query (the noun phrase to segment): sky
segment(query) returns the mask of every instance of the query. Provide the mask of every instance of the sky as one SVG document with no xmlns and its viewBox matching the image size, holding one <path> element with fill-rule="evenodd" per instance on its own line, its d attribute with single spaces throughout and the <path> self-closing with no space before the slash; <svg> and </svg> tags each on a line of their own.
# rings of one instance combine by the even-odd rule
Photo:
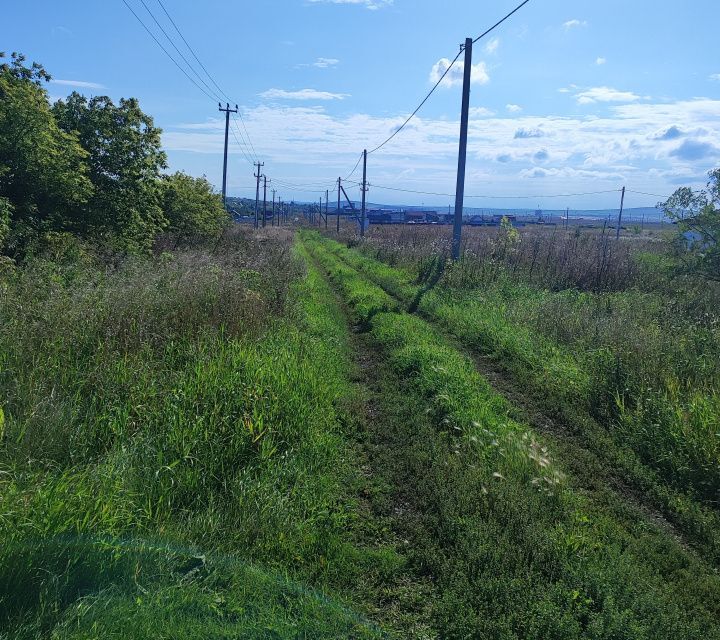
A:
<svg viewBox="0 0 720 640">
<path fill-rule="evenodd" d="M 74 91 L 113 98 L 136 97 L 161 128 L 171 170 L 206 176 L 216 187 L 221 186 L 224 115 L 218 111 L 218 97 L 240 108 L 231 126 L 228 195 L 254 197 L 253 161 L 258 158 L 276 193 L 285 200 L 311 201 L 353 171 L 363 149 L 373 149 L 397 129 L 433 86 L 466 37 L 475 38 L 514 8 L 520 0 L 266 0 L 262 2 L 207 0 L 125 0 L 196 84 L 180 71 L 121 0 L 6 3 L 0 23 L 0 50 L 18 51 L 43 64 L 54 78 L 47 88 L 53 101 Z M 619 205 L 619 188 L 627 186 L 626 206 L 651 206 L 680 186 L 702 187 L 708 171 L 720 165 L 720 58 L 715 53 L 717 4 L 711 0 L 601 0 L 532 0 L 498 28 L 474 45 L 465 204 L 474 207 L 610 208 Z M 405 130 L 368 158 L 369 202 L 445 207 L 453 201 L 457 163 L 463 56 Z M 210 76 L 205 73 L 168 18 L 168 13 Z M 359 199 L 359 186 L 348 184 L 350 198 Z M 153 16 L 175 43 L 166 41 Z M 197 72 L 189 70 L 174 45 Z M 359 166 L 350 180 L 362 178 Z M 399 189 L 447 195 L 408 193 Z"/>
</svg>

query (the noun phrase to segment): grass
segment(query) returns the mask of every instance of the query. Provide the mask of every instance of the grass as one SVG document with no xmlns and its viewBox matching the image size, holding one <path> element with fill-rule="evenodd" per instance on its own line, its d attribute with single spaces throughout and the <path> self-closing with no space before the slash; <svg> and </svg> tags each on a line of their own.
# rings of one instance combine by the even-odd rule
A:
<svg viewBox="0 0 720 640">
<path fill-rule="evenodd" d="M 302 274 L 301 259 L 292 256 L 288 241 L 266 239 L 260 244 L 242 237 L 233 238 L 221 258 L 202 249 L 106 266 L 74 247 L 13 271 L 3 278 L 0 394 L 5 419 L 0 454 L 0 638 L 194 637 L 199 634 L 236 637 L 384 637 L 384 632 L 364 617 L 373 579 L 381 581 L 399 564 L 391 552 L 360 543 L 355 531 L 362 526 L 353 491 L 356 473 L 346 412 L 352 390 L 348 378 L 347 326 L 328 302 L 333 296 L 317 273 Z"/>
<path fill-rule="evenodd" d="M 702 323 L 686 323 L 686 334 L 680 339 L 668 321 L 680 322 L 677 308 L 669 315 L 660 293 L 635 290 L 599 293 L 566 290 L 558 292 L 539 289 L 502 271 L 486 282 L 466 287 L 465 264 L 446 267 L 436 288 L 415 288 L 423 294 L 416 306 L 421 313 L 443 327 L 476 352 L 495 359 L 514 378 L 515 384 L 533 394 L 539 403 L 574 427 L 593 449 L 645 494 L 713 558 L 719 559 L 718 516 L 713 510 L 720 487 L 718 376 L 714 354 L 720 341 L 712 338 L 716 329 L 711 316 Z M 413 294 L 407 283 L 421 275 L 416 270 L 390 267 L 325 239 L 325 246 L 408 304 Z"/>
<path fill-rule="evenodd" d="M 715 572 L 681 548 L 671 537 L 641 520 L 626 507 L 598 503 L 578 493 L 537 434 L 510 418 L 511 408 L 476 372 L 471 361 L 451 347 L 426 321 L 406 313 L 384 311 L 382 302 L 374 311 L 364 308 L 356 319 L 370 318 L 367 325 L 387 364 L 381 372 L 387 410 L 394 418 L 387 437 L 397 448 L 389 474 L 401 477 L 408 486 L 404 493 L 417 509 L 412 550 L 416 566 L 433 577 L 439 596 L 434 608 L 435 623 L 440 637 L 607 638 L 715 637 L 720 633 L 716 623 L 720 583 Z M 384 300 L 363 274 L 328 256 L 328 242 L 307 234 L 304 241 L 339 286 L 352 307 L 352 291 L 362 288 L 379 301 Z"/>
</svg>

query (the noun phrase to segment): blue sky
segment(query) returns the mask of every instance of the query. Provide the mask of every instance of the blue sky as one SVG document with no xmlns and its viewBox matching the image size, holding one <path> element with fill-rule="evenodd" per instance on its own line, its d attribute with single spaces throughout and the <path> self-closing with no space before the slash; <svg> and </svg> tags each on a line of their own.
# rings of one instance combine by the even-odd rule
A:
<svg viewBox="0 0 720 640">
<path fill-rule="evenodd" d="M 701 186 L 708 170 L 720 166 L 720 59 L 715 55 L 717 6 L 709 0 L 688 2 L 647 0 L 533 0 L 484 40 L 475 44 L 466 194 L 532 196 L 528 199 L 468 198 L 468 206 L 525 206 L 601 208 L 617 205 L 617 193 L 550 199 L 550 195 L 628 189 L 666 195 L 680 185 Z M 165 7 L 220 87 L 238 104 L 256 153 L 232 141 L 228 180 L 230 195 L 254 196 L 251 155 L 265 162 L 265 170 L 284 199 L 313 200 L 316 190 L 349 173 L 363 148 L 374 148 L 396 128 L 428 92 L 444 59 L 453 59 L 466 35 L 475 37 L 513 8 L 520 0 L 268 0 L 261 2 L 163 0 Z M 134 96 L 162 129 L 171 167 L 207 177 L 218 186 L 221 180 L 223 127 L 216 101 L 204 95 L 166 58 L 121 0 L 52 2 L 44 0 L 6 5 L 0 27 L 0 47 L 43 63 L 55 79 L 47 88 L 54 99 L 76 89 L 89 95 Z M 368 160 L 369 201 L 446 206 L 452 198 L 385 190 L 380 187 L 454 193 L 461 86 L 453 72 L 407 128 Z M 190 62 L 194 62 L 156 0 L 144 0 Z M 140 0 L 127 0 L 147 25 L 163 39 Z M 628 206 L 653 205 L 657 197 L 629 194 Z M 170 43 L 164 46 L 183 64 Z"/>
</svg>

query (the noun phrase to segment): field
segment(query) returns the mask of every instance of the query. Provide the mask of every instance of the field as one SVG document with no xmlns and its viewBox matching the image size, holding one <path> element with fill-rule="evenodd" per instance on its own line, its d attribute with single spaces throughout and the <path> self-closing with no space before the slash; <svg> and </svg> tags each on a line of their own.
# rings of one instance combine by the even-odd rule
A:
<svg viewBox="0 0 720 640">
<path fill-rule="evenodd" d="M 171 243 L 144 257 L 100 254 L 80 241 L 64 238 L 19 265 L 0 265 L 0 638 L 355 638 L 720 639 L 720 286 L 673 270 L 673 255 L 659 231 L 623 236 L 578 229 L 467 229 L 462 260 L 448 262 L 449 227 L 373 227 L 363 242 L 347 227 L 339 236 L 310 229 L 233 229 L 214 242 Z"/>
</svg>

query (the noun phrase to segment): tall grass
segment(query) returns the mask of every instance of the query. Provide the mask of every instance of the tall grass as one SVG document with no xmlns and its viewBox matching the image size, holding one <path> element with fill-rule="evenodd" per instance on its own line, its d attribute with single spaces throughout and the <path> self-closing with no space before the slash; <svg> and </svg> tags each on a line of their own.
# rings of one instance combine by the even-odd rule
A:
<svg viewBox="0 0 720 640">
<path fill-rule="evenodd" d="M 605 638 L 661 638 L 718 636 L 716 601 L 720 592 L 718 578 L 662 532 L 639 524 L 634 516 L 613 514 L 608 508 L 576 493 L 562 476 L 561 467 L 536 434 L 509 417 L 510 406 L 476 373 L 471 361 L 446 344 L 438 332 L 420 318 L 398 311 L 387 311 L 382 293 L 356 270 L 328 255 L 327 242 L 306 234 L 305 243 L 338 284 L 352 308 L 354 291 L 364 290 L 363 303 L 373 295 L 378 304 L 374 311 L 363 308 L 356 318 L 366 321 L 372 336 L 383 350 L 391 377 L 383 382 L 387 403 L 401 414 L 391 427 L 399 432 L 390 437 L 400 449 L 393 461 L 409 485 L 406 492 L 418 511 L 413 550 L 417 563 L 434 577 L 440 597 L 434 608 L 437 627 L 442 637 Z M 694 586 L 688 575 L 703 576 Z"/>
<path fill-rule="evenodd" d="M 332 314 L 318 276 L 298 279 L 303 270 L 287 238 L 226 237 L 222 251 L 191 249 L 147 259 L 103 261 L 74 246 L 37 259 L 3 276 L 0 312 L 0 401 L 5 417 L 0 454 L 0 637 L 157 637 L 192 638 L 204 633 L 250 637 L 378 637 L 382 633 L 345 605 L 357 591 L 358 577 L 387 564 L 386 556 L 358 547 L 351 534 L 357 517 L 350 489 L 354 475 L 341 400 L 349 393 L 343 319 Z M 326 341 L 328 330 L 337 338 L 331 348 Z"/>
</svg>

